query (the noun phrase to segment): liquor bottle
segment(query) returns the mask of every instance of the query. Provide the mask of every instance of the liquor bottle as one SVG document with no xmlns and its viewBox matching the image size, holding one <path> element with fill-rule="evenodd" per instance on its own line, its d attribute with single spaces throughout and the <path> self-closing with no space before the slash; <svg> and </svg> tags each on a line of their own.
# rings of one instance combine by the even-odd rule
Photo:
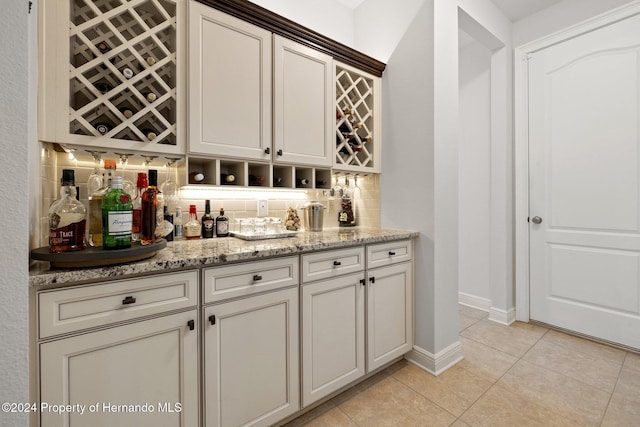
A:
<svg viewBox="0 0 640 427">
<path fill-rule="evenodd" d="M 168 241 L 174 241 L 174 216 L 170 214 L 168 210 L 168 206 L 164 205 L 164 220 L 163 224 L 164 234 L 164 238 Z"/>
<path fill-rule="evenodd" d="M 156 232 L 158 209 L 158 196 L 159 192 L 157 188 L 157 170 L 150 170 L 148 172 L 148 189 L 142 194 L 141 237 L 141 243 L 144 245 L 152 244 L 157 240 Z"/>
<path fill-rule="evenodd" d="M 101 205 L 103 225 L 102 229 L 103 237 L 103 249 L 109 250 L 129 248 L 131 246 L 132 232 L 132 211 L 133 207 L 132 203 L 131 196 L 123 191 L 123 178 L 119 176 L 113 176 L 110 191 L 104 195 Z"/>
<path fill-rule="evenodd" d="M 48 211 L 49 221 L 49 244 L 50 252 L 55 253 L 77 251 L 85 249 L 86 209 L 82 203 L 76 200 L 76 191 L 74 171 L 65 168 L 62 172 L 60 198 L 52 203 Z"/>
<path fill-rule="evenodd" d="M 216 237 L 227 237 L 229 234 L 228 222 L 228 218 L 224 215 L 224 209 L 220 207 L 220 213 L 218 217 L 216 219 Z"/>
<path fill-rule="evenodd" d="M 189 184 L 200 184 L 204 182 L 205 176 L 202 172 L 191 172 L 189 175 Z"/>
<path fill-rule="evenodd" d="M 220 176 L 221 176 L 221 184 L 226 185 L 232 184 L 235 180 L 235 175 L 222 173 Z"/>
<path fill-rule="evenodd" d="M 175 240 L 179 240 L 183 239 L 183 217 L 181 209 L 179 206 L 177 206 L 174 218 L 174 238 Z"/>
<path fill-rule="evenodd" d="M 104 164 L 105 170 L 103 174 L 103 185 L 89 197 L 89 244 L 93 247 L 98 247 L 102 246 L 102 208 L 101 206 L 104 195 L 110 190 L 112 177 L 115 176 L 116 164 L 116 160 L 104 160 Z"/>
<path fill-rule="evenodd" d="M 205 212 L 201 219 L 201 238 L 214 238 L 214 224 L 215 220 L 213 216 L 211 215 L 210 210 L 210 200 L 205 200 Z"/>
<path fill-rule="evenodd" d="M 356 225 L 356 220 L 354 212 L 354 205 L 353 192 L 348 186 L 348 180 L 345 181 L 346 187 L 344 191 L 341 200 L 341 209 L 338 215 L 338 221 L 340 227 L 351 227 Z"/>
<path fill-rule="evenodd" d="M 136 195 L 133 201 L 132 236 L 132 241 L 136 242 L 140 241 L 141 237 L 142 221 L 142 197 L 148 186 L 147 175 L 142 172 L 137 175 Z"/>
<path fill-rule="evenodd" d="M 185 238 L 189 240 L 199 239 L 201 236 L 201 226 L 197 218 L 196 205 L 190 205 L 189 212 L 189 220 L 184 224 L 183 231 Z"/>
</svg>

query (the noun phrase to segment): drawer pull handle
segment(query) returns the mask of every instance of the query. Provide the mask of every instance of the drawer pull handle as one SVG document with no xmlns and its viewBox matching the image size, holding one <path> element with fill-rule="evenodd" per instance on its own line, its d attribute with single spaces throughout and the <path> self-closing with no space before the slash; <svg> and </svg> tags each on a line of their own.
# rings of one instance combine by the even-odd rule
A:
<svg viewBox="0 0 640 427">
<path fill-rule="evenodd" d="M 341 264 L 341 262 L 339 261 L 333 261 L 333 265 L 336 266 L 340 266 Z"/>
<path fill-rule="evenodd" d="M 189 329 L 189 330 L 193 331 L 195 328 L 195 321 L 193 320 L 189 320 L 187 323 L 187 325 Z"/>
<path fill-rule="evenodd" d="M 375 277 L 370 277 L 369 280 L 373 285 L 375 282 Z"/>
<path fill-rule="evenodd" d="M 389 251 L 389 256 L 393 256 L 397 254 L 396 253 L 392 251 Z"/>
<path fill-rule="evenodd" d="M 278 149 L 276 154 L 279 156 L 282 156 L 283 155 L 283 151 L 282 149 Z"/>
<path fill-rule="evenodd" d="M 253 281 L 258 281 L 262 280 L 262 276 L 260 275 L 254 275 L 253 277 Z"/>
<path fill-rule="evenodd" d="M 211 325 L 215 325 L 216 321 L 216 319 L 215 315 L 210 315 L 208 319 Z"/>
<path fill-rule="evenodd" d="M 131 296 L 127 296 L 126 298 L 122 300 L 122 304 L 125 305 L 132 304 L 136 302 L 136 298 L 135 298 Z"/>
</svg>

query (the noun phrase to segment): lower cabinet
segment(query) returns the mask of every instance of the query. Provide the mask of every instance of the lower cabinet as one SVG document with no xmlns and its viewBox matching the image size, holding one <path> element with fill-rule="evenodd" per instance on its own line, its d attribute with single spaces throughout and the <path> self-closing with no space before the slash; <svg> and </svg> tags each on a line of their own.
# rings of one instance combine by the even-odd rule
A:
<svg viewBox="0 0 640 427">
<path fill-rule="evenodd" d="M 47 342 L 39 343 L 40 373 L 40 405 L 79 405 L 71 412 L 60 414 L 54 410 L 40 407 L 40 425 L 44 427 L 57 426 L 103 427 L 122 426 L 154 426 L 189 427 L 198 425 L 198 405 L 197 310 L 193 310 Z M 84 413 L 79 412 L 84 406 Z"/>
<path fill-rule="evenodd" d="M 365 374 L 365 288 L 364 273 L 360 272 L 334 279 L 326 280 L 303 285 L 301 289 L 302 327 L 302 404 L 306 406 L 356 380 Z"/>
<path fill-rule="evenodd" d="M 399 264 L 368 270 L 367 297 L 367 365 L 368 371 L 374 370 L 403 355 L 411 350 L 413 345 L 413 302 L 412 293 L 413 283 L 411 262 L 405 262 Z"/>
<path fill-rule="evenodd" d="M 204 425 L 208 427 L 245 426 L 269 426 L 299 410 L 299 373 L 298 286 L 205 307 L 203 323 L 204 347 L 204 385 L 203 389 L 204 415 Z"/>
</svg>

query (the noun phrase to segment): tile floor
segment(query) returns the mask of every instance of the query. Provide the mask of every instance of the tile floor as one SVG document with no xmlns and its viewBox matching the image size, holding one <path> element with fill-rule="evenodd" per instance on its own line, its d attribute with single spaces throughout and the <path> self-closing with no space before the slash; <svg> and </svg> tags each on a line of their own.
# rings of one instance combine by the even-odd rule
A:
<svg viewBox="0 0 640 427">
<path fill-rule="evenodd" d="M 507 328 L 489 321 L 484 312 L 460 305 L 461 337 L 465 359 L 436 378 L 404 360 L 289 423 L 288 427 L 306 426 L 311 427 L 440 426 L 640 426 L 640 355 L 613 348 L 535 325 L 517 322 Z"/>
</svg>

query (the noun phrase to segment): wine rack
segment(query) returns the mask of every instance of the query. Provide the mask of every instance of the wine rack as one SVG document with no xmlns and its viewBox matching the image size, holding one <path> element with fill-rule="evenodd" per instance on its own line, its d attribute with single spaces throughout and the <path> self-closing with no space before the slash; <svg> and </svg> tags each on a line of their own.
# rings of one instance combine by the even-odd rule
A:
<svg viewBox="0 0 640 427">
<path fill-rule="evenodd" d="M 176 53 L 179 45 L 178 26 L 178 6 L 177 0 L 67 0 L 56 4 L 57 10 L 50 4 L 44 5 L 45 32 L 44 37 L 44 116 L 45 123 L 42 140 L 114 148 L 160 152 L 184 153 L 178 126 L 180 108 L 178 104 L 178 66 Z"/>
<path fill-rule="evenodd" d="M 380 99 L 379 79 L 361 71 L 342 64 L 336 64 L 335 68 L 336 76 L 336 128 L 336 141 L 334 161 L 334 169 L 350 171 L 379 172 L 379 145 Z"/>
</svg>

